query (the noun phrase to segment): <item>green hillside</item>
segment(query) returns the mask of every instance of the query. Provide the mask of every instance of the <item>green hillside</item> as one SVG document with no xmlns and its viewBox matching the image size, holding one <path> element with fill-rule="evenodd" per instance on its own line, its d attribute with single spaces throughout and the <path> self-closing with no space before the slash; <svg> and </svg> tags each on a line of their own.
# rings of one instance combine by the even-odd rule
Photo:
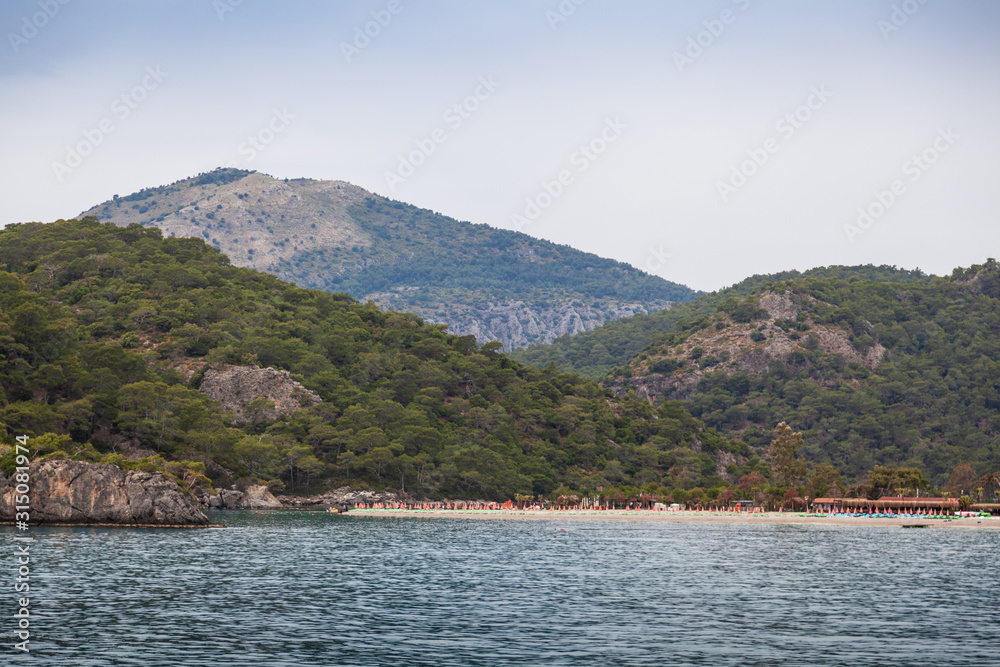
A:
<svg viewBox="0 0 1000 667">
<path fill-rule="evenodd" d="M 669 334 L 715 312 L 719 304 L 727 298 L 745 296 L 769 283 L 803 276 L 839 278 L 845 280 L 868 280 L 907 283 L 928 281 L 928 277 L 919 271 L 908 271 L 886 266 L 877 267 L 869 265 L 853 267 L 834 266 L 817 268 L 802 273 L 795 271 L 753 276 L 733 286 L 716 292 L 700 295 L 691 301 L 674 305 L 671 309 L 619 319 L 589 331 L 560 337 L 550 344 L 538 344 L 525 349 L 514 350 L 510 355 L 521 362 L 539 367 L 555 364 L 560 370 L 579 373 L 589 379 L 600 379 L 616 367 L 626 365 L 632 358 L 645 349 L 662 343 Z"/>
<path fill-rule="evenodd" d="M 719 460 L 734 461 L 732 473 L 758 462 L 746 446 L 705 428 L 682 408 L 668 403 L 654 410 L 645 400 L 615 400 L 606 389 L 577 375 L 523 366 L 498 353 L 497 343 L 482 345 L 410 314 L 386 312 L 342 294 L 301 288 L 270 275 L 232 266 L 226 256 L 196 238 L 162 238 L 160 230 L 135 224 L 122 227 L 89 219 L 14 225 L 0 231 L 0 424 L 8 444 L 15 435 L 31 435 L 36 457 L 66 455 L 126 463 L 122 454 L 155 451 L 170 460 L 195 462 L 167 468 L 186 480 L 202 469 L 217 485 L 265 480 L 274 488 L 300 492 L 324 490 L 344 483 L 374 489 L 405 489 L 422 496 L 499 498 L 573 491 L 579 493 L 682 489 L 721 484 Z M 254 407 L 250 421 L 238 423 L 198 390 L 206 369 L 230 365 L 255 365 L 287 370 L 323 401 L 280 418 L 269 417 L 266 404 Z"/>
<path fill-rule="evenodd" d="M 980 475 L 1000 468 L 1000 266 L 992 259 L 983 265 L 957 270 L 948 278 L 907 277 L 899 281 L 872 280 L 870 276 L 824 277 L 810 274 L 772 282 L 744 298 L 730 298 L 718 304 L 715 313 L 677 327 L 661 343 L 651 346 L 604 381 L 620 394 L 633 389 L 654 401 L 677 399 L 707 424 L 758 449 L 768 444 L 774 426 L 782 420 L 804 434 L 806 457 L 813 462 L 830 462 L 854 479 L 875 465 L 914 466 L 923 469 L 935 483 L 943 484 L 956 463 L 970 462 Z"/>
<path fill-rule="evenodd" d="M 272 273 L 299 286 L 346 293 L 362 301 L 372 300 L 384 309 L 416 313 L 430 322 L 447 324 L 453 333 L 475 335 L 480 343 L 498 339 L 508 350 L 586 330 L 624 316 L 653 312 L 694 297 L 694 291 L 641 271 L 629 265 L 511 231 L 459 221 L 428 210 L 380 197 L 346 182 L 303 179 L 275 179 L 260 173 L 222 168 L 206 174 L 115 198 L 84 212 L 120 226 L 136 223 L 161 228 L 166 236 L 200 238 L 224 252 L 234 264 Z"/>
</svg>

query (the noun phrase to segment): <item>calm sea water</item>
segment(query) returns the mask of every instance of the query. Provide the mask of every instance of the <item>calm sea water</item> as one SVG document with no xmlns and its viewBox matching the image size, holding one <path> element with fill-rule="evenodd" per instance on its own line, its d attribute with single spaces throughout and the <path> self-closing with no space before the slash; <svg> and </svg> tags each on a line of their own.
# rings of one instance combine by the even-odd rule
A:
<svg viewBox="0 0 1000 667">
<path fill-rule="evenodd" d="M 764 526 L 578 521 L 357 518 L 298 513 L 258 515 L 248 512 L 214 513 L 228 529 L 187 531 L 80 528 L 33 529 L 34 631 L 30 657 L 11 652 L 15 595 L 5 583 L 2 664 L 188 666 L 389 665 L 1000 665 L 1000 531 Z M 14 568 L 9 528 L 4 537 L 9 582 Z"/>
</svg>

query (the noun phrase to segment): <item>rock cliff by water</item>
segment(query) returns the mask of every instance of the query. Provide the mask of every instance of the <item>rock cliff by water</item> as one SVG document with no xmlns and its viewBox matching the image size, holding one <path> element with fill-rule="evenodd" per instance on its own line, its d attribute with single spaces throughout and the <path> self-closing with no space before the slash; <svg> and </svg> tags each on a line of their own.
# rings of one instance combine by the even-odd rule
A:
<svg viewBox="0 0 1000 667">
<path fill-rule="evenodd" d="M 281 496 L 277 499 L 284 505 L 297 507 L 318 506 L 337 506 L 342 505 L 351 506 L 357 503 L 396 503 L 407 498 L 392 492 L 377 492 L 366 490 L 351 490 L 347 485 L 315 496 Z"/>
<path fill-rule="evenodd" d="M 32 524 L 109 524 L 163 526 L 206 526 L 210 521 L 192 499 L 178 488 L 177 484 L 158 473 L 134 471 L 126 472 L 114 465 L 68 460 L 52 460 L 33 464 L 30 468 L 30 519 Z M 14 521 L 16 482 L 0 475 L 0 521 Z"/>
<path fill-rule="evenodd" d="M 226 489 L 218 488 L 214 489 L 214 494 L 205 489 L 196 489 L 201 507 L 211 509 L 279 509 L 282 505 L 264 485 L 249 485 L 244 492 L 236 489 Z"/>
</svg>

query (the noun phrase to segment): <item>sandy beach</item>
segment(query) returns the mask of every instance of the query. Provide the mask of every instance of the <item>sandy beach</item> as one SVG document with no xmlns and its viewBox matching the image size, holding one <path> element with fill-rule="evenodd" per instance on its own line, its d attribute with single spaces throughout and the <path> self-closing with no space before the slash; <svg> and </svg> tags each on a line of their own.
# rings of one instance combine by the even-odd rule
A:
<svg viewBox="0 0 1000 667">
<path fill-rule="evenodd" d="M 1000 517 L 937 519 L 915 517 L 881 518 L 811 515 L 791 512 L 738 513 L 683 511 L 679 512 L 661 512 L 614 510 L 592 511 L 514 510 L 404 510 L 382 509 L 352 509 L 345 515 L 351 517 L 485 519 L 534 520 L 603 521 L 682 523 L 770 524 L 793 525 L 813 525 L 843 527 L 853 527 L 920 526 L 928 528 L 961 528 L 1000 529 Z"/>
</svg>

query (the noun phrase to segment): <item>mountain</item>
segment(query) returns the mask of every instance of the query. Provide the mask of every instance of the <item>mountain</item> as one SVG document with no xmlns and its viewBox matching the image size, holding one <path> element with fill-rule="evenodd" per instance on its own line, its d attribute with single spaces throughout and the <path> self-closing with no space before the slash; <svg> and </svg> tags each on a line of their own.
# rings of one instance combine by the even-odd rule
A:
<svg viewBox="0 0 1000 667">
<path fill-rule="evenodd" d="M 548 344 L 541 343 L 510 352 L 512 357 L 523 363 L 543 367 L 551 363 L 563 371 L 576 372 L 590 379 L 599 380 L 615 368 L 626 364 L 635 356 L 647 348 L 660 344 L 671 333 L 715 312 L 719 304 L 728 298 L 745 296 L 770 283 L 799 277 L 836 278 L 847 280 L 869 280 L 906 283 L 926 281 L 928 277 L 918 270 L 914 271 L 901 270 L 894 267 L 866 265 L 853 267 L 837 266 L 815 268 L 802 273 L 793 271 L 753 276 L 735 285 L 716 292 L 698 295 L 695 299 L 654 313 L 618 319 L 588 331 L 571 336 L 563 336 Z"/>
<path fill-rule="evenodd" d="M 33 463 L 66 457 L 144 471 L 160 470 L 185 484 L 223 487 L 268 483 L 273 491 L 315 492 L 348 485 L 364 489 L 409 491 L 419 496 L 502 499 L 524 496 L 569 494 L 635 497 L 639 488 L 664 495 L 704 487 L 716 488 L 760 462 L 747 446 L 706 427 L 675 403 L 654 406 L 636 397 L 617 398 L 596 383 L 571 374 L 521 365 L 498 353 L 499 343 L 477 344 L 473 335 L 459 336 L 410 314 L 384 311 L 341 294 L 298 287 L 275 276 L 232 265 L 228 257 L 197 238 L 163 238 L 160 229 L 133 224 L 123 227 L 88 219 L 11 225 L 0 232 L 0 469 L 10 476 L 15 465 L 14 435 L 29 434 Z"/>
<path fill-rule="evenodd" d="M 83 213 L 120 226 L 136 223 L 159 227 L 168 236 L 201 238 L 225 253 L 234 264 L 267 272 L 304 287 L 346 293 L 362 301 L 372 300 L 383 309 L 416 313 L 430 323 L 447 324 L 453 333 L 474 335 L 481 343 L 497 339 L 509 350 L 584 331 L 622 317 L 658 311 L 695 297 L 694 291 L 643 272 L 631 266 L 518 233 L 455 220 L 430 211 L 381 197 L 344 182 L 302 179 L 280 180 L 255 172 L 232 169 L 219 170 L 108 201 Z"/>
<path fill-rule="evenodd" d="M 742 297 L 731 296 L 719 303 L 711 314 L 683 324 L 612 373 L 603 383 L 621 397 L 634 391 L 654 403 L 678 399 L 696 417 L 759 450 L 768 444 L 774 426 L 783 421 L 804 435 L 807 460 L 830 463 L 855 479 L 875 465 L 912 466 L 923 469 L 940 485 L 959 462 L 969 462 L 981 475 L 1000 467 L 1000 266 L 992 259 L 985 264 L 957 270 L 949 277 L 905 276 L 906 280 L 890 281 L 855 275 L 849 278 L 803 275 L 771 282 Z"/>
</svg>

